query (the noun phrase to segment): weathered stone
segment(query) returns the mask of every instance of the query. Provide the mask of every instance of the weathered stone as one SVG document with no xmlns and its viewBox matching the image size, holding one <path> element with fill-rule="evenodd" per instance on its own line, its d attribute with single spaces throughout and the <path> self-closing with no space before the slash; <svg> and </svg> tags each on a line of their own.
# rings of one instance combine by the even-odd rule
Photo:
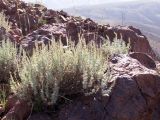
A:
<svg viewBox="0 0 160 120">
<path fill-rule="evenodd" d="M 9 21 L 13 23 L 13 24 L 18 26 L 13 26 L 9 33 L 9 38 L 13 41 L 21 44 L 24 49 L 29 50 L 32 54 L 32 50 L 37 42 L 40 47 L 43 43 L 46 45 L 52 42 L 54 38 L 56 41 L 61 40 L 65 46 L 67 37 L 76 43 L 78 43 L 79 35 L 84 37 L 87 43 L 93 40 L 99 44 L 107 38 L 112 42 L 117 35 L 118 39 L 122 38 L 126 43 L 130 43 L 130 51 L 137 53 L 132 53 L 128 55 L 117 55 L 113 57 L 110 61 L 110 68 L 111 72 L 109 74 L 108 72 L 104 74 L 105 78 L 98 92 L 89 96 L 81 95 L 76 95 L 72 102 L 69 103 L 62 106 L 58 112 L 58 120 L 128 120 L 160 120 L 160 111 L 159 107 L 160 97 L 160 77 L 155 69 L 156 69 L 156 65 L 154 60 L 157 60 L 156 56 L 149 44 L 147 38 L 142 34 L 140 30 L 133 27 L 132 26 L 126 27 L 119 26 L 113 27 L 109 25 L 99 25 L 95 22 L 89 18 L 83 19 L 80 17 L 76 17 L 70 16 L 62 10 L 60 12 L 48 9 L 45 7 L 38 4 L 32 6 L 22 1 L 18 1 L 18 6 L 16 3 L 17 0 L 8 1 L 0 0 L 0 11 L 4 10 L 4 13 L 9 16 Z M 0 107 L 0 114 L 2 111 L 6 115 L 1 119 L 4 120 L 9 119 L 13 117 L 17 120 L 23 120 L 27 119 L 31 111 L 32 106 L 26 101 L 18 99 L 16 96 L 11 96 L 8 100 L 5 111 Z M 38 119 L 39 120 L 50 120 L 51 118 L 45 114 L 35 115 L 31 116 L 30 120 Z M 7 38 L 5 29 L 2 26 L 0 29 L 0 41 Z M 65 84 L 66 86 L 64 90 L 66 93 L 67 89 L 70 96 L 73 93 L 67 88 L 68 84 Z"/>
<path fill-rule="evenodd" d="M 10 22 L 17 23 L 18 27 L 21 28 L 23 35 L 28 36 L 28 33 L 32 33 L 34 30 L 41 29 L 40 27 L 44 25 L 45 24 L 49 24 L 48 26 L 52 25 L 54 23 L 61 24 L 65 24 L 66 28 L 59 28 L 58 31 L 65 29 L 67 35 L 63 36 L 61 36 L 64 42 L 66 40 L 65 36 L 69 37 L 70 38 L 77 43 L 80 36 L 84 35 L 85 36 L 89 35 L 90 36 L 85 38 L 94 38 L 91 36 L 96 35 L 97 37 L 96 41 L 103 40 L 103 38 L 107 38 L 108 37 L 112 42 L 115 37 L 116 37 L 116 33 L 118 38 L 122 38 L 126 43 L 130 43 L 130 51 L 133 52 L 142 52 L 147 54 L 151 56 L 154 60 L 158 60 L 149 43 L 146 37 L 142 34 L 140 30 L 132 26 L 126 27 L 119 26 L 113 27 L 109 25 L 99 25 L 91 19 L 90 18 L 84 19 L 80 18 L 82 17 L 77 17 L 69 16 L 66 12 L 62 11 L 55 11 L 47 8 L 41 5 L 37 4 L 34 6 L 29 5 L 22 1 L 19 1 L 17 6 L 17 2 L 15 0 L 11 2 L 9 1 L 0 0 L 1 5 L 1 9 L 4 10 L 6 15 L 8 15 Z M 58 39 L 60 33 L 56 33 L 54 37 Z M 13 35 L 12 37 L 14 37 L 11 39 L 19 39 L 18 36 Z"/>
<path fill-rule="evenodd" d="M 6 107 L 5 112 L 6 112 L 5 116 L 1 119 L 4 120 L 14 120 L 12 119 L 17 120 L 26 120 L 31 113 L 32 106 L 31 103 L 28 102 L 24 100 L 19 99 L 15 96 L 14 95 L 9 97 L 7 103 L 6 102 Z"/>
<path fill-rule="evenodd" d="M 97 119 L 104 120 L 114 120 L 112 119 L 119 120 L 156 120 L 160 119 L 156 114 L 157 114 L 159 109 L 156 108 L 159 104 L 160 96 L 159 97 L 160 91 L 159 85 L 160 83 L 160 77 L 156 71 L 155 70 L 151 70 L 142 65 L 140 62 L 135 59 L 128 57 L 130 56 L 121 55 L 115 57 L 112 59 L 116 59 L 117 62 L 115 63 L 110 62 L 111 71 L 110 75 L 112 76 L 110 80 L 106 80 L 106 84 L 101 88 L 101 92 L 98 93 L 94 95 L 88 96 L 82 96 L 82 95 L 78 97 L 69 104 L 63 107 L 59 113 L 59 119 L 57 120 L 67 120 L 65 119 L 72 120 L 99 120 Z M 106 73 L 106 78 L 109 74 Z"/>
<path fill-rule="evenodd" d="M 130 53 L 129 56 L 133 58 L 138 60 L 141 64 L 150 69 L 156 69 L 156 63 L 155 62 L 151 57 L 144 53 L 134 52 L 135 53 Z"/>
</svg>

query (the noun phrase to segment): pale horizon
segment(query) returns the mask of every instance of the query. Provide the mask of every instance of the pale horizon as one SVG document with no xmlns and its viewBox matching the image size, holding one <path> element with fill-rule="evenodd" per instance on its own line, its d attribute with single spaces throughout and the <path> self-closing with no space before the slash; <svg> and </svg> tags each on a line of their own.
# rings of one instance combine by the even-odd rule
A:
<svg viewBox="0 0 160 120">
<path fill-rule="evenodd" d="M 57 9 L 63 9 L 73 7 L 85 5 L 96 5 L 106 3 L 125 2 L 134 1 L 138 1 L 136 0 L 113 0 L 115 1 L 111 0 L 100 0 L 102 1 L 98 0 L 51 0 L 53 1 L 49 0 L 26 0 L 24 1 L 28 2 L 43 1 L 43 4 L 47 6 L 48 8 Z"/>
</svg>

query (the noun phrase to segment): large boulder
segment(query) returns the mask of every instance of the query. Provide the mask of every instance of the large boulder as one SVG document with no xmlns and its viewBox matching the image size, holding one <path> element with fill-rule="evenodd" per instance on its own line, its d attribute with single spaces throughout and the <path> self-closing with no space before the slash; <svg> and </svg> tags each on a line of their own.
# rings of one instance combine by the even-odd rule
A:
<svg viewBox="0 0 160 120">
<path fill-rule="evenodd" d="M 111 59 L 110 66 L 110 72 L 106 72 L 105 75 L 106 79 L 103 82 L 100 92 L 97 93 L 90 96 L 81 95 L 75 99 L 70 103 L 66 105 L 61 109 L 59 113 L 58 120 L 95 120 L 156 120 L 160 119 L 159 113 L 159 109 L 156 107 L 159 105 L 160 95 L 160 77 L 156 71 L 147 68 L 138 61 L 126 55 L 118 55 Z"/>
</svg>

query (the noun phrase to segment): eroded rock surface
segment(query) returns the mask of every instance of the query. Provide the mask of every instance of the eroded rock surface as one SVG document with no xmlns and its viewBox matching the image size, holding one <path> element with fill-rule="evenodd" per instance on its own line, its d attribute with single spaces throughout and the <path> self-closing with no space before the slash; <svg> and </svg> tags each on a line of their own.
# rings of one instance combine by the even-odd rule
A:
<svg viewBox="0 0 160 120">
<path fill-rule="evenodd" d="M 9 37 L 12 41 L 22 45 L 24 49 L 32 50 L 35 46 L 36 42 L 39 44 L 49 44 L 53 39 L 57 40 L 61 39 L 64 45 L 66 45 L 66 39 L 69 38 L 77 43 L 79 38 L 79 34 L 85 38 L 86 42 L 93 40 L 97 42 L 98 44 L 103 42 L 108 37 L 111 42 L 113 41 L 117 34 L 118 39 L 122 38 L 126 43 L 130 43 L 131 46 L 130 51 L 135 52 L 128 55 L 115 55 L 110 61 L 110 72 L 105 73 L 105 78 L 100 89 L 98 93 L 87 96 L 83 95 L 79 95 L 70 102 L 62 106 L 58 112 L 58 120 L 160 120 L 160 95 L 160 77 L 156 70 L 156 65 L 154 60 L 157 60 L 156 56 L 149 44 L 148 40 L 141 32 L 141 31 L 131 26 L 126 27 L 120 26 L 100 25 L 89 18 L 85 19 L 78 17 L 71 16 L 63 11 L 56 11 L 48 9 L 44 6 L 37 4 L 31 5 L 22 1 L 14 0 L 0 0 L 0 11 L 3 10 L 8 19 L 12 23 L 12 27 L 8 34 L 5 29 L 6 28 L 0 27 L 0 41 Z M 14 117 L 18 120 L 23 120 L 27 119 L 31 112 L 32 105 L 27 102 L 22 100 L 17 99 L 17 97 L 13 96 L 8 99 L 5 111 L 0 105 L 0 114 L 3 113 L 4 115 L 2 120 L 6 120 Z M 40 116 L 35 114 L 29 119 L 48 120 L 52 119 L 46 113 Z"/>
<path fill-rule="evenodd" d="M 63 108 L 61 110 L 59 114 L 59 120 L 95 120 L 155 120 L 160 119 L 157 115 L 155 118 L 156 111 L 157 112 L 156 108 L 159 104 L 158 102 L 160 98 L 159 93 L 160 95 L 160 86 L 159 88 L 160 81 L 160 77 L 157 73 L 156 71 L 149 69 L 144 66 L 138 61 L 137 60 L 125 55 L 119 55 L 112 58 L 117 60 L 117 62 L 111 63 L 113 62 L 110 63 L 111 71 L 110 76 L 111 74 L 109 81 L 106 81 L 106 84 L 102 85 L 101 92 L 96 94 L 92 96 L 82 96 L 78 98 L 68 105 L 67 105 Z M 106 76 L 110 75 L 106 73 Z"/>
<path fill-rule="evenodd" d="M 2 119 L 3 120 L 26 120 L 29 116 L 31 113 L 32 107 L 31 103 L 28 103 L 30 102 L 24 100 L 20 100 L 20 99 L 13 95 L 9 96 L 9 97 L 6 104 L 5 113 L 6 113 Z"/>
<path fill-rule="evenodd" d="M 121 26 L 99 25 L 91 19 L 89 18 L 84 19 L 80 17 L 75 17 L 70 15 L 63 11 L 56 11 L 49 9 L 42 5 L 36 4 L 34 5 L 26 3 L 22 1 L 12 0 L 0 0 L 0 11 L 4 10 L 5 16 L 6 14 L 8 19 L 9 17 L 9 21 L 15 25 L 17 24 L 23 34 L 23 37 L 20 33 L 16 34 L 15 33 L 11 36 L 9 37 L 13 39 L 13 40 L 22 41 L 24 40 L 26 46 L 34 46 L 34 42 L 38 37 L 38 41 L 39 41 L 43 42 L 51 39 L 49 33 L 52 33 L 53 37 L 59 38 L 60 35 L 64 41 L 66 37 L 70 38 L 77 43 L 79 34 L 85 37 L 86 41 L 88 42 L 92 40 L 98 41 L 97 42 L 97 43 L 101 43 L 108 36 L 109 40 L 112 41 L 116 37 L 115 33 L 116 33 L 118 38 L 122 38 L 126 43 L 130 43 L 131 47 L 130 51 L 135 52 L 143 52 L 149 55 L 155 59 L 157 59 L 155 54 L 150 46 L 150 45 L 146 37 L 142 34 L 140 30 L 135 28 L 132 26 L 125 27 Z M 44 35 L 42 39 L 42 33 L 46 33 L 47 31 L 47 35 Z M 17 29 L 16 31 L 21 31 Z M 16 30 L 11 30 L 13 31 L 12 33 Z"/>
<path fill-rule="evenodd" d="M 136 52 L 132 53 L 130 53 L 129 56 L 133 58 L 138 60 L 141 64 L 150 69 L 156 69 L 156 64 L 154 60 L 149 56 L 144 53 Z"/>
</svg>

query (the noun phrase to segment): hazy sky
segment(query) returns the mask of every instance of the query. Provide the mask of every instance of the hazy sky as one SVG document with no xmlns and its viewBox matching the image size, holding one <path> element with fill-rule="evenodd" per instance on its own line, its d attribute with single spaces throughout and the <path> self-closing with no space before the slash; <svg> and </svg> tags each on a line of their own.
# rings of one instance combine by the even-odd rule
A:
<svg viewBox="0 0 160 120">
<path fill-rule="evenodd" d="M 31 1 L 29 2 L 34 1 L 43 1 L 44 4 L 48 7 L 54 9 L 61 9 L 65 8 L 78 6 L 85 5 L 90 5 L 101 4 L 109 2 L 116 2 L 131 1 L 136 1 L 134 0 L 24 0 L 27 1 Z"/>
</svg>

